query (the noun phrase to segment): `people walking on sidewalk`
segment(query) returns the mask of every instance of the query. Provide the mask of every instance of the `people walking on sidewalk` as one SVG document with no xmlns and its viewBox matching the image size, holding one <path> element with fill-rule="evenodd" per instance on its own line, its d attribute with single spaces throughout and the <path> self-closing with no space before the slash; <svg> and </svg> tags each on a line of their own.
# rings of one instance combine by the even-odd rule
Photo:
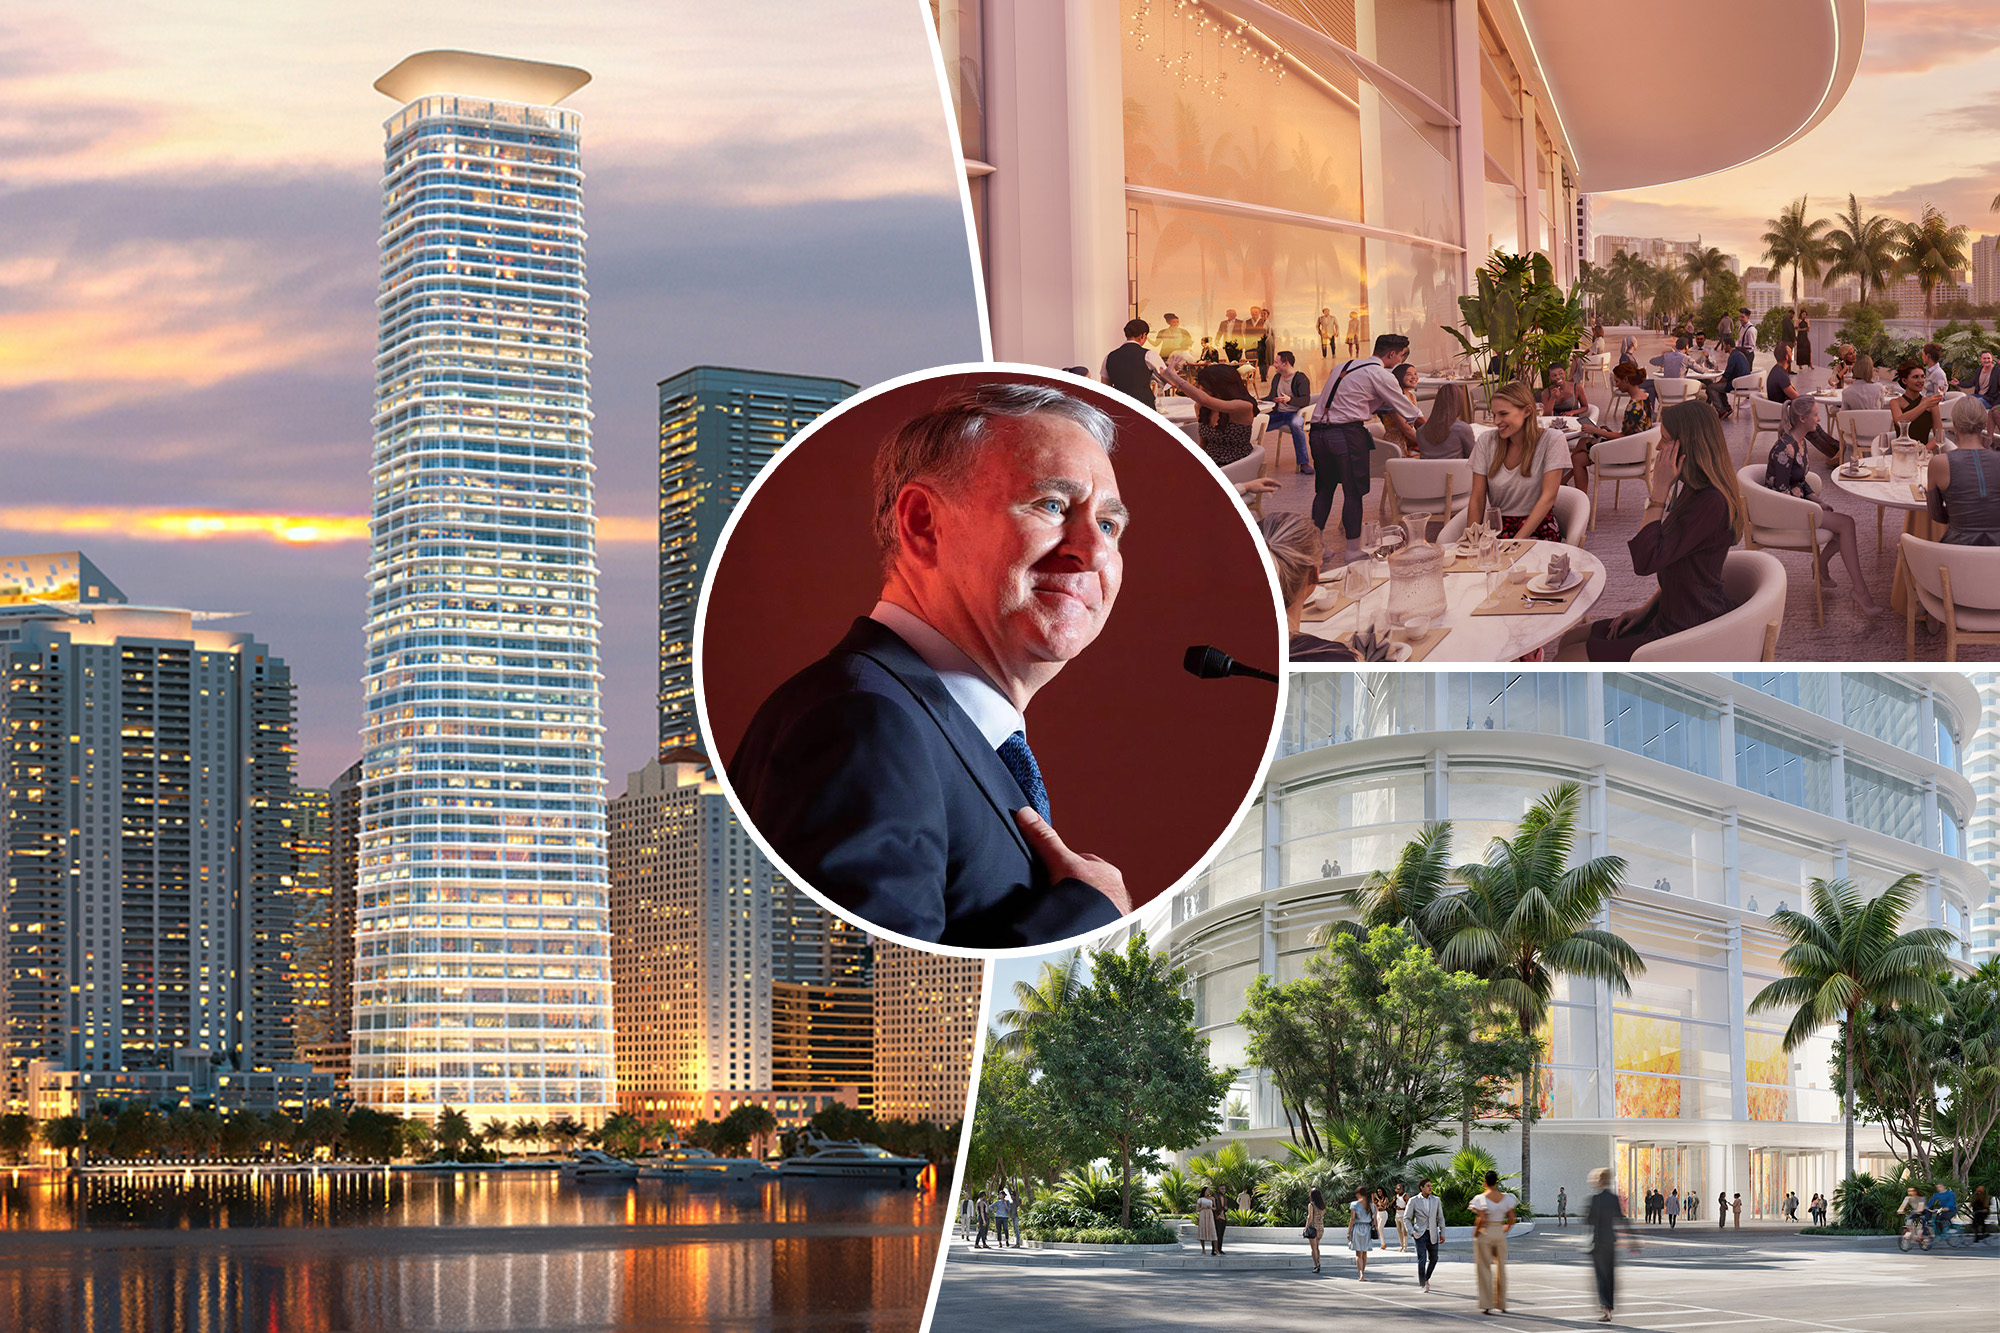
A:
<svg viewBox="0 0 2000 1333">
<path fill-rule="evenodd" d="M 991 1247 L 986 1243 L 991 1221 L 990 1209 L 984 1191 L 975 1195 L 975 1205 L 974 1218 L 976 1230 L 976 1239 L 974 1248 L 986 1249 Z"/>
<path fill-rule="evenodd" d="M 1012 1232 L 1014 1247 L 1019 1248 L 1019 1235 L 1013 1224 L 1013 1204 L 1010 1191 L 1004 1187 L 995 1195 L 994 1208 L 996 1236 L 999 1247 L 1008 1248 L 1010 1232 Z"/>
<path fill-rule="evenodd" d="M 1324 1232 L 1325 1206 L 1320 1189 L 1315 1186 L 1310 1189 L 1303 1234 L 1308 1243 L 1311 1254 L 1314 1274 L 1321 1272 L 1320 1241 Z"/>
<path fill-rule="evenodd" d="M 1214 1252 L 1218 1253 L 1216 1217 L 1216 1200 L 1210 1196 L 1209 1187 L 1203 1186 L 1197 1201 L 1197 1238 L 1204 1255 L 1211 1254 L 1211 1247 L 1215 1247 Z"/>
<path fill-rule="evenodd" d="M 1559 1225 L 1567 1227 L 1568 1209 L 1568 1204 L 1566 1192 L 1566 1188 L 1559 1187 L 1557 1199 L 1557 1212 Z"/>
<path fill-rule="evenodd" d="M 1681 1210 L 1680 1196 L 1677 1188 L 1669 1192 L 1664 1208 L 1670 1230 L 1675 1229 Z"/>
<path fill-rule="evenodd" d="M 1409 1233 L 1407 1228 L 1406 1215 L 1410 1200 L 1402 1183 L 1398 1182 L 1389 1203 L 1389 1217 L 1398 1237 L 1398 1253 L 1407 1252 L 1409 1245 Z M 1384 1240 L 1386 1246 L 1386 1237 L 1385 1233 Z"/>
<path fill-rule="evenodd" d="M 1638 1251 L 1638 1243 L 1620 1206 L 1616 1191 L 1611 1188 L 1611 1171 L 1605 1167 L 1592 1170 L 1590 1179 L 1594 1192 L 1586 1206 L 1584 1220 L 1591 1230 L 1590 1244 L 1601 1322 L 1609 1322 L 1613 1314 L 1617 1241 L 1621 1230 L 1634 1253 Z"/>
<path fill-rule="evenodd" d="M 1428 1283 L 1438 1261 L 1438 1249 L 1445 1237 L 1442 1200 L 1433 1193 L 1433 1182 L 1426 1177 L 1420 1184 L 1420 1193 L 1410 1200 L 1406 1215 L 1406 1223 L 1415 1238 L 1417 1273 L 1422 1290 L 1428 1292 Z"/>
<path fill-rule="evenodd" d="M 1496 1309 L 1506 1312 L 1505 1268 L 1507 1251 L 1506 1233 L 1515 1220 L 1516 1198 L 1500 1188 L 1498 1172 L 1490 1170 L 1485 1173 L 1485 1190 L 1469 1202 L 1474 1215 L 1474 1255 L 1481 1313 L 1490 1314 Z"/>
<path fill-rule="evenodd" d="M 1788 1220 L 1797 1222 L 1796 1211 L 1799 1202 L 1795 1191 L 1788 1190 L 1785 1202 L 1785 1210 Z"/>
<path fill-rule="evenodd" d="M 1349 1244 L 1355 1259 L 1358 1280 L 1365 1281 L 1367 1254 L 1372 1247 L 1371 1242 L 1374 1227 L 1372 1203 L 1367 1185 L 1358 1185 L 1356 1189 L 1355 1199 L 1350 1202 Z"/>
</svg>

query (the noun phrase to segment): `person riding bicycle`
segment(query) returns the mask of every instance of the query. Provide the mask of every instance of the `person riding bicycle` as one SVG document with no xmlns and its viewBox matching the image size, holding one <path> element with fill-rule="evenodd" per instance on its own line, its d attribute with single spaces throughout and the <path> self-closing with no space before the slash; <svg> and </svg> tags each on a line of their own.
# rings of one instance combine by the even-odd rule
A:
<svg viewBox="0 0 2000 1333">
<path fill-rule="evenodd" d="M 1927 1205 L 1932 1217 L 1933 1228 L 1936 1233 L 1942 1234 L 1951 1226 L 1958 1210 L 1956 1195 L 1950 1184 L 1946 1182 L 1930 1198 Z"/>
<path fill-rule="evenodd" d="M 1915 1186 L 1909 1186 L 1906 1191 L 1906 1195 L 1897 1209 L 1897 1216 L 1907 1218 L 1904 1229 L 1914 1229 L 1918 1235 L 1928 1230 L 1927 1204 Z"/>
</svg>

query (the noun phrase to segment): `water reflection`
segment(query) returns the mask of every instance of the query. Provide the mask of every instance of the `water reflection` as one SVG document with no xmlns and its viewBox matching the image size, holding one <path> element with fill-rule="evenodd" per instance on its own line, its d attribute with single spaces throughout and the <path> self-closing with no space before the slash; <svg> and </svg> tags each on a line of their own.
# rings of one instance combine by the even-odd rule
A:
<svg viewBox="0 0 2000 1333">
<path fill-rule="evenodd" d="M 577 1186 L 548 1173 L 370 1173 L 317 1176 L 0 1178 L 0 1328 L 72 1333 L 159 1329 L 331 1331 L 350 1329 L 661 1329 L 683 1327 L 914 1330 L 920 1322 L 943 1220 L 935 1194 L 822 1181 L 694 1186 L 653 1181 Z"/>
</svg>

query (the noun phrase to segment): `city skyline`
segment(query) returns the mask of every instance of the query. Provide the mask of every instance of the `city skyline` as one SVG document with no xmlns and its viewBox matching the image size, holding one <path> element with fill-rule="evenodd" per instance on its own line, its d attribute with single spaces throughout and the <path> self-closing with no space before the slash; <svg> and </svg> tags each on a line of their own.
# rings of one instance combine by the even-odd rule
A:
<svg viewBox="0 0 2000 1333">
<path fill-rule="evenodd" d="M 0 275 L 0 388 L 12 482 L 0 509 L 0 547 L 31 551 L 85 545 L 107 566 L 149 568 L 156 600 L 241 612 L 300 670 L 300 782 L 324 787 L 359 754 L 368 491 L 365 478 L 382 112 L 368 81 L 411 50 L 467 47 L 579 64 L 599 75 L 574 103 L 593 124 L 590 206 L 600 297 L 592 311 L 602 519 L 607 727 L 613 772 L 638 767 L 656 745 L 656 382 L 689 366 L 720 361 L 867 381 L 981 351 L 959 192 L 922 18 L 914 7 L 878 0 L 864 14 L 804 15 L 747 43 L 728 17 L 698 7 L 598 6 L 584 26 L 527 6 L 362 4 L 259 22 L 213 3 L 181 9 L 169 20 L 126 8 L 95 13 L 88 28 L 52 10 L 13 14 L 0 31 L 23 54 L 0 69 L 0 102 L 22 123 L 0 204 L 17 244 Z"/>
</svg>

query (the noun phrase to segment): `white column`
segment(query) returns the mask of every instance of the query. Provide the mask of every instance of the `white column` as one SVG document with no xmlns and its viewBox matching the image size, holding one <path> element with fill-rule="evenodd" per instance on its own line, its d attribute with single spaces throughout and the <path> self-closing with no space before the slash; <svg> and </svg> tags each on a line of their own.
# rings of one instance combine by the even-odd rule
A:
<svg viewBox="0 0 2000 1333">
<path fill-rule="evenodd" d="M 1604 744 L 1604 732 L 1606 721 L 1606 712 L 1604 696 L 1605 674 L 1599 670 L 1586 673 L 1587 684 L 1585 693 L 1586 707 L 1586 740 L 1596 744 Z"/>
<path fill-rule="evenodd" d="M 989 159 L 996 169 L 988 179 L 988 301 L 997 358 L 1051 366 L 1094 365 L 1117 340 L 1128 309 L 1119 13 L 1116 6 L 1085 0 L 1016 0 L 986 6 L 986 119 Z"/>
<path fill-rule="evenodd" d="M 1261 880 L 1263 888 L 1268 891 L 1281 887 L 1284 882 L 1280 844 L 1282 836 L 1282 817 L 1280 788 L 1276 782 L 1267 782 L 1261 804 L 1262 819 Z"/>
<path fill-rule="evenodd" d="M 1845 839 L 1841 839 L 1833 845 L 1832 876 L 1836 879 L 1846 878 L 1849 874 L 1849 842 Z"/>
<path fill-rule="evenodd" d="M 1729 993 L 1731 997 L 1729 1046 L 1731 1118 L 1740 1123 L 1748 1120 L 1746 1068 L 1746 1022 L 1742 956 L 1742 924 L 1740 918 L 1728 922 L 1726 937 L 1728 956 Z"/>
<path fill-rule="evenodd" d="M 1920 688 L 1919 711 L 1919 735 L 1917 749 L 1919 755 L 1934 762 L 1939 762 L 1937 739 L 1935 696 L 1934 688 L 1929 683 Z"/>
<path fill-rule="evenodd" d="M 1922 784 L 1922 845 L 1931 850 L 1941 850 L 1940 811 L 1936 778 L 1926 777 Z"/>
<path fill-rule="evenodd" d="M 1730 807 L 1721 812 L 1722 830 L 1722 847 L 1724 882 L 1724 904 L 1732 908 L 1741 908 L 1742 902 L 1740 868 L 1739 813 L 1736 807 Z"/>
<path fill-rule="evenodd" d="M 1427 757 L 1425 772 L 1425 782 L 1426 820 L 1433 822 L 1449 819 L 1449 762 L 1443 750 L 1432 750 Z"/>
<path fill-rule="evenodd" d="M 1461 228 L 1461 292 L 1476 292 L 1474 274 L 1485 260 L 1485 154 L 1481 84 L 1481 47 L 1478 39 L 1478 0 L 1453 0 L 1454 112 L 1459 121 L 1457 133 L 1457 166 Z"/>
<path fill-rule="evenodd" d="M 1518 252 L 1525 255 L 1539 248 L 1539 152 L 1536 135 L 1537 104 L 1534 98 L 1523 89 L 1519 99 L 1521 146 L 1521 169 L 1518 211 L 1520 234 Z"/>
<path fill-rule="evenodd" d="M 1374 226 L 1385 226 L 1381 123 L 1383 116 L 1381 94 L 1365 76 L 1358 81 L 1358 124 L 1363 223 Z M 1383 270 L 1381 241 L 1367 238 L 1361 239 L 1361 297 L 1366 317 L 1365 330 L 1369 338 L 1400 330 L 1386 299 L 1386 288 L 1377 278 Z M 1371 60 L 1377 59 L 1374 5 L 1358 4 L 1353 7 L 1356 52 Z"/>
<path fill-rule="evenodd" d="M 1718 750 L 1716 779 L 1722 783 L 1733 786 L 1737 785 L 1737 775 L 1734 738 L 1735 702 L 1733 698 L 1725 698 L 1721 705 L 1718 721 L 1717 744 Z"/>
<path fill-rule="evenodd" d="M 1844 742 L 1836 741 L 1832 748 L 1829 764 L 1829 815 L 1840 822 L 1847 823 L 1846 808 L 1844 763 Z"/>
</svg>

